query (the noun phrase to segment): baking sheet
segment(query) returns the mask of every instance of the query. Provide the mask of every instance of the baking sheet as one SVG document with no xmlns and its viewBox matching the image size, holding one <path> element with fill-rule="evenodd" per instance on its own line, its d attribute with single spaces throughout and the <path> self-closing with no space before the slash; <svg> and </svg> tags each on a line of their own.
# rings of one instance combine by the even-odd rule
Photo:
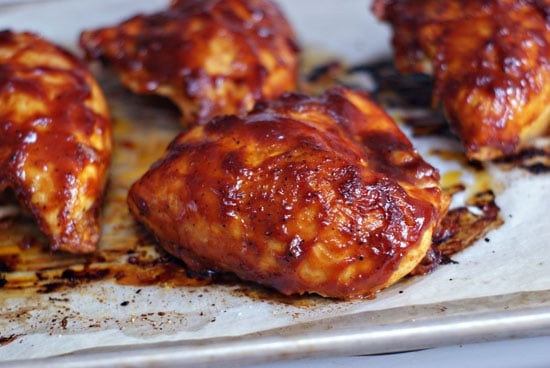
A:
<svg viewBox="0 0 550 368">
<path fill-rule="evenodd" d="M 328 355 L 380 353 L 503 338 L 550 334 L 550 227 L 545 219 L 550 203 L 548 196 L 550 178 L 548 174 L 533 175 L 523 170 L 503 171 L 501 166 L 487 168 L 491 175 L 490 185 L 496 192 L 504 224 L 473 246 L 452 258 L 459 263 L 440 267 L 430 275 L 408 279 L 380 293 L 372 300 L 341 302 L 313 297 L 298 298 L 291 303 L 284 299 L 259 298 L 241 292 L 242 285 L 170 286 L 123 286 L 107 281 L 80 285 L 76 288 L 43 294 L 14 292 L 0 289 L 0 337 L 12 339 L 0 346 L 0 366 L 109 366 L 123 363 L 131 366 L 162 365 L 231 364 L 240 365 L 278 359 Z M 370 2 L 361 0 L 332 1 L 328 0 L 280 0 L 281 5 L 296 29 L 303 47 L 325 55 L 336 55 L 353 64 L 390 56 L 389 31 L 369 14 Z M 0 28 L 35 31 L 78 53 L 76 43 L 79 32 L 84 29 L 113 23 L 137 12 L 150 12 L 166 6 L 165 0 L 109 0 L 91 1 L 64 0 L 60 1 L 39 1 L 0 5 Z M 147 134 L 154 134 L 167 142 L 179 128 L 176 112 L 126 94 L 110 74 L 94 69 L 107 92 L 118 126 L 114 131 L 147 145 Z M 453 139 L 431 137 L 414 140 L 415 145 L 443 174 L 460 170 L 464 180 L 475 182 L 476 177 L 462 166 L 460 160 L 451 160 L 428 154 L 434 149 L 461 150 Z M 160 147 L 151 147 L 133 163 L 144 166 L 153 161 Z M 128 164 L 128 153 L 115 158 L 113 171 L 124 174 Z M 117 231 L 106 224 L 103 242 L 112 245 L 118 243 Z M 133 176 L 125 177 L 114 190 L 120 197 Z M 107 207 L 113 217 L 124 209 Z"/>
</svg>

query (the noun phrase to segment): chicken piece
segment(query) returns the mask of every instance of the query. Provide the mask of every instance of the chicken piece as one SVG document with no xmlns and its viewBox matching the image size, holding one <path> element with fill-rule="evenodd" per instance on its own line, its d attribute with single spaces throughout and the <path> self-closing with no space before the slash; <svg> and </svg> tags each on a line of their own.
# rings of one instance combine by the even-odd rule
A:
<svg viewBox="0 0 550 368">
<path fill-rule="evenodd" d="M 348 299 L 368 296 L 400 279 L 416 266 L 430 248 L 432 231 L 448 208 L 448 199 L 440 190 L 438 172 L 421 158 L 390 117 L 364 93 L 337 87 L 314 99 L 301 94 L 286 94 L 277 100 L 258 104 L 247 117 L 227 116 L 219 117 L 178 136 L 170 145 L 163 158 L 132 186 L 128 197 L 129 207 L 134 216 L 152 232 L 166 250 L 184 261 L 190 270 L 197 272 L 207 270 L 232 272 L 241 278 L 272 287 L 285 294 L 317 293 L 324 296 Z"/>
<path fill-rule="evenodd" d="M 218 114 L 241 114 L 249 111 L 257 100 L 274 98 L 285 92 L 294 89 L 297 81 L 298 59 L 294 33 L 277 6 L 268 0 L 174 0 L 169 9 L 150 15 L 138 15 L 124 21 L 119 25 L 81 33 L 80 43 L 88 58 L 109 61 L 119 74 L 124 84 L 136 93 L 162 95 L 172 100 L 181 110 L 183 124 L 205 123 Z"/>
<path fill-rule="evenodd" d="M 433 94 L 435 106 L 441 102 L 450 125 L 462 141 L 468 158 L 475 160 L 489 160 L 513 154 L 530 143 L 533 138 L 547 133 L 550 123 L 550 3 L 546 1 L 492 0 L 488 1 L 466 0 L 376 0 L 373 9 L 379 18 L 389 22 L 393 28 L 393 43 L 397 69 L 404 73 L 417 72 L 433 74 L 435 85 Z"/>
<path fill-rule="evenodd" d="M 27 207 L 50 242 L 51 249 L 79 253 L 91 252 L 96 248 L 100 235 L 99 215 L 102 196 L 106 182 L 111 150 L 111 130 L 109 113 L 103 94 L 92 76 L 78 59 L 59 47 L 32 33 L 17 33 L 7 30 L 0 33 L 0 192 L 11 189 L 21 204 Z"/>
</svg>

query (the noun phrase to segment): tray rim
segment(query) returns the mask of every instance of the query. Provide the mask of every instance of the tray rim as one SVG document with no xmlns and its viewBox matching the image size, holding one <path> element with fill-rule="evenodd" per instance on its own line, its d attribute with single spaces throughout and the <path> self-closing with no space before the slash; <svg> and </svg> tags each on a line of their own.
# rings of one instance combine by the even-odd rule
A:
<svg viewBox="0 0 550 368">
<path fill-rule="evenodd" d="M 460 300 L 431 304 L 400 307 L 389 310 L 367 311 L 330 319 L 315 321 L 238 336 L 127 345 L 85 349 L 62 355 L 24 360 L 14 360 L 0 361 L 0 367 L 41 368 L 55 367 L 66 368 L 81 367 L 98 368 L 115 366 L 136 367 L 173 367 L 220 366 L 227 367 L 269 363 L 282 360 L 395 353 L 453 345 L 486 342 L 508 339 L 550 336 L 550 290 L 543 290 Z M 368 319 L 372 313 L 377 315 L 378 324 L 359 326 L 357 320 Z M 384 322 L 396 314 L 407 316 L 397 323 Z M 438 310 L 442 316 L 433 317 Z M 388 314 L 381 319 L 380 314 Z"/>
<path fill-rule="evenodd" d="M 415 305 L 380 311 L 374 310 L 336 318 L 304 323 L 285 328 L 279 328 L 240 336 L 156 343 L 148 343 L 79 350 L 68 354 L 24 360 L 0 360 L 0 367 L 109 367 L 116 364 L 133 367 L 158 366 L 196 366 L 200 364 L 231 366 L 241 366 L 247 364 L 267 363 L 272 361 L 312 357 L 360 355 L 398 352 L 457 344 L 500 340 L 504 339 L 550 335 L 550 290 L 542 290 L 422 305 Z M 402 312 L 407 316 L 398 322 L 358 325 L 356 321 L 380 312 L 397 313 Z M 59 0 L 0 0 L 0 9 L 43 3 L 53 3 Z M 434 318 L 433 311 L 445 307 L 445 313 Z"/>
</svg>

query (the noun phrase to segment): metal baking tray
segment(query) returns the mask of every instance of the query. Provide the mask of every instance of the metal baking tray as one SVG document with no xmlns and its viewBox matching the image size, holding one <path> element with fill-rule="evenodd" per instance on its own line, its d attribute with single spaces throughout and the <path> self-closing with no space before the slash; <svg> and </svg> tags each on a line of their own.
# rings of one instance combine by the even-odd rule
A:
<svg viewBox="0 0 550 368">
<path fill-rule="evenodd" d="M 0 367 L 199 366 L 236 366 L 307 357 L 389 353 L 447 345 L 550 334 L 550 231 L 545 216 L 549 207 L 550 177 L 548 173 L 535 175 L 524 170 L 490 166 L 484 172 L 483 185 L 495 190 L 504 224 L 452 259 L 457 263 L 441 266 L 429 275 L 409 278 L 379 293 L 374 299 L 346 302 L 313 297 L 285 298 L 247 284 L 232 281 L 218 284 L 187 284 L 168 281 L 143 285 L 116 283 L 110 278 L 58 289 L 47 283 L 47 293 L 0 289 Z M 342 59 L 351 66 L 390 57 L 390 31 L 370 14 L 368 0 L 305 0 L 301 1 L 279 0 L 280 4 L 294 26 L 305 51 L 319 60 Z M 166 6 L 167 0 L 46 0 L 42 1 L 0 2 L 0 27 L 38 32 L 76 53 L 78 33 L 84 29 L 113 23 L 139 12 L 151 12 Z M 144 148 L 138 158 L 127 152 L 114 158 L 113 176 L 128 174 L 128 165 L 149 165 L 178 130 L 177 113 L 160 102 L 134 96 L 123 89 L 113 75 L 92 66 L 108 96 L 117 125 L 116 131 L 126 139 L 145 144 L 154 136 L 157 146 Z M 431 154 L 435 150 L 460 150 L 455 140 L 447 136 L 413 139 L 414 145 L 444 174 L 460 171 L 463 178 L 478 187 L 480 178 L 463 167 L 463 162 Z M 143 242 L 140 234 L 133 234 L 124 208 L 113 209 L 107 205 L 107 219 L 117 217 L 117 226 L 106 221 L 103 249 L 129 242 Z M 124 183 L 114 187 L 114 196 L 124 197 Z M 110 262 L 128 262 L 125 254 L 120 252 Z M 155 252 L 153 245 L 141 246 L 143 252 Z M 35 277 L 30 264 L 30 272 L 21 272 L 21 277 Z M 57 263 L 69 259 L 58 256 Z M 90 260 L 80 259 L 83 266 Z M 548 141 L 541 143 L 548 149 Z"/>
</svg>

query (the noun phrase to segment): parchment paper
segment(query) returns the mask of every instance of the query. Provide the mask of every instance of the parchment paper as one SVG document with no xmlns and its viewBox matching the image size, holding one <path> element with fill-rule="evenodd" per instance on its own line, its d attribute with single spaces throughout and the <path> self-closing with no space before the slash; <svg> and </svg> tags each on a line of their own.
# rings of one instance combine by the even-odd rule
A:
<svg viewBox="0 0 550 368">
<path fill-rule="evenodd" d="M 409 279 L 381 292 L 372 300 L 344 302 L 314 298 L 302 305 L 252 298 L 231 291 L 238 286 L 214 285 L 199 287 L 144 287 L 122 286 L 108 282 L 92 283 L 67 292 L 16 296 L 0 289 L 0 336 L 14 336 L 14 341 L 0 347 L 0 361 L 21 360 L 58 355 L 83 349 L 123 345 L 208 339 L 229 336 L 237 336 L 314 321 L 329 320 L 371 311 L 370 318 L 364 321 L 365 329 L 376 322 L 380 315 L 373 312 L 438 303 L 442 304 L 526 292 L 550 291 L 550 228 L 547 215 L 550 208 L 549 191 L 550 175 L 533 175 L 521 170 L 504 171 L 496 167 L 489 170 L 498 189 L 497 203 L 501 208 L 504 225 L 473 246 L 452 258 L 459 263 L 442 266 L 430 275 Z M 302 45 L 340 56 L 354 64 L 390 55 L 389 29 L 374 20 L 369 11 L 370 2 L 357 0 L 334 1 L 330 0 L 279 1 L 298 32 Z M 86 28 L 111 24 L 138 12 L 151 12 L 168 4 L 163 0 L 59 0 L 0 5 L 0 28 L 35 31 L 78 53 L 76 43 L 79 32 Z M 429 153 L 434 147 L 461 150 L 453 139 L 421 138 L 413 142 L 442 173 L 462 169 L 457 162 L 443 160 Z M 164 120 L 175 119 L 173 114 L 148 110 L 141 114 L 142 118 Z M 173 128 L 168 122 L 161 134 L 170 135 Z M 414 317 L 396 315 L 396 321 Z M 127 114 L 122 106 L 113 113 Z"/>
</svg>

